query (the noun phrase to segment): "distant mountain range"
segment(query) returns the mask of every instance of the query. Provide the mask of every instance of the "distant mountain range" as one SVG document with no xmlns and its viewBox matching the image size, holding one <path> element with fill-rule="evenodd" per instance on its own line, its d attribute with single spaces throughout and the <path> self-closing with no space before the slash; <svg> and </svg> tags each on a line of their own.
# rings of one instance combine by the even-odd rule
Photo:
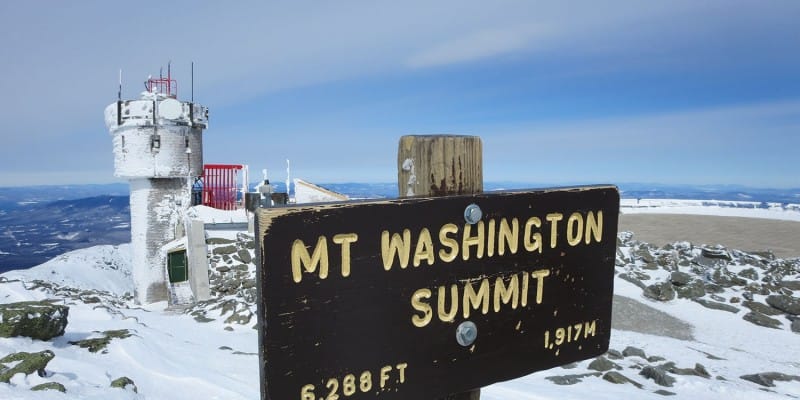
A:
<svg viewBox="0 0 800 400">
<path fill-rule="evenodd" d="M 130 242 L 130 225 L 128 185 L 121 183 L 104 185 L 67 185 L 0 188 L 0 273 L 9 270 L 26 268 L 40 264 L 67 251 L 103 244 L 117 244 Z M 619 184 L 622 198 L 632 198 L 718 200 L 784 203 L 800 203 L 800 189 L 760 189 L 726 185 L 706 186 L 642 184 Z M 397 196 L 397 185 L 393 183 L 334 183 L 320 185 L 331 190 L 346 194 L 353 198 L 392 198 Z M 484 191 L 508 190 L 549 187 L 553 185 L 529 184 L 514 182 L 487 182 L 484 186 Z M 284 183 L 277 183 L 276 190 L 285 191 Z"/>
</svg>

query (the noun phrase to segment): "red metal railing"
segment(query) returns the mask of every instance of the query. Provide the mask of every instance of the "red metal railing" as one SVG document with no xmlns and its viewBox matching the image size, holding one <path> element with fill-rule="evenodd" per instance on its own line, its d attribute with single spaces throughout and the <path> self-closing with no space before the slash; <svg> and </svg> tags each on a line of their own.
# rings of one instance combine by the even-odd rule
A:
<svg viewBox="0 0 800 400">
<path fill-rule="evenodd" d="M 238 195 L 238 172 L 243 169 L 243 165 L 213 164 L 205 164 L 204 168 L 202 188 L 202 204 L 211 207 L 223 210 L 233 210 L 239 207 Z"/>
</svg>

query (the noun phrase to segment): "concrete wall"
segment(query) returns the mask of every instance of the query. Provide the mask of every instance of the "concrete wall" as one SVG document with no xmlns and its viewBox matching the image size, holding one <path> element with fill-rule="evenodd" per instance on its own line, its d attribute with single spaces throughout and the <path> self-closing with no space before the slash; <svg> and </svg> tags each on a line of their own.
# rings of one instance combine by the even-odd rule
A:
<svg viewBox="0 0 800 400">
<path fill-rule="evenodd" d="M 187 219 L 186 223 L 187 241 L 186 249 L 187 251 L 187 260 L 189 272 L 188 276 L 190 286 L 196 301 L 202 301 L 210 299 L 210 294 L 208 252 L 205 236 L 204 221 L 196 219 Z"/>
</svg>

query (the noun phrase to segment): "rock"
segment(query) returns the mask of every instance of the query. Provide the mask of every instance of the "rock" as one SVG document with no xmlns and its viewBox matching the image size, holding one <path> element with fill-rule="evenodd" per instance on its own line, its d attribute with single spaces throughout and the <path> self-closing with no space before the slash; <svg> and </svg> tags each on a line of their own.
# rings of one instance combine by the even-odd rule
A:
<svg viewBox="0 0 800 400">
<path fill-rule="evenodd" d="M 216 255 L 229 255 L 237 252 L 237 247 L 234 245 L 230 245 L 226 246 L 223 246 L 217 247 L 213 249 L 212 253 Z M 222 258 L 225 259 L 225 257 Z"/>
<path fill-rule="evenodd" d="M 788 289 L 796 291 L 800 291 L 800 281 L 795 281 L 783 280 L 785 281 L 781 281 L 777 284 Z"/>
<path fill-rule="evenodd" d="M 782 373 L 774 372 L 766 372 L 762 373 L 741 376 L 740 378 L 766 387 L 775 387 L 774 381 L 800 381 L 800 376 L 791 375 L 787 375 Z"/>
<path fill-rule="evenodd" d="M 608 371 L 612 369 L 622 369 L 617 364 L 609 360 L 604 357 L 598 357 L 589 364 L 587 368 L 590 370 L 596 370 L 594 371 L 604 372 Z"/>
<path fill-rule="evenodd" d="M 120 388 L 126 390 L 131 390 L 135 393 L 138 393 L 138 389 L 135 384 L 134 381 L 127 377 L 123 376 L 111 382 L 110 387 L 113 388 Z"/>
<path fill-rule="evenodd" d="M 223 265 L 216 268 L 216 271 L 220 273 L 226 273 L 232 270 L 231 269 L 231 268 L 227 266 Z"/>
<path fill-rule="evenodd" d="M 766 315 L 774 316 L 775 315 L 779 315 L 783 313 L 781 311 L 771 307 L 759 302 L 750 301 L 746 301 L 741 304 L 753 311 Z"/>
<path fill-rule="evenodd" d="M 55 356 L 53 352 L 48 350 L 36 353 L 30 353 L 24 352 L 14 353 L 0 359 L 0 382 L 8 383 L 13 376 L 19 373 L 23 373 L 27 376 L 35 372 L 41 377 L 45 376 L 45 369 L 47 365 Z M 11 363 L 17 363 L 12 367 L 4 366 Z"/>
<path fill-rule="evenodd" d="M 78 346 L 87 349 L 92 353 L 96 353 L 102 350 L 102 354 L 106 354 L 108 352 L 106 348 L 113 339 L 124 339 L 133 335 L 126 329 L 122 329 L 120 330 L 113 330 L 102 332 L 103 337 L 100 338 L 86 339 L 78 341 L 70 341 L 69 344 Z"/>
<path fill-rule="evenodd" d="M 709 379 L 710 375 L 704 366 L 698 363 L 697 363 L 694 368 L 676 368 L 674 365 L 669 368 L 664 369 L 669 372 L 677 375 L 692 376 L 697 376 Z"/>
<path fill-rule="evenodd" d="M 704 284 L 704 288 L 707 293 L 723 293 L 725 290 L 725 288 L 719 285 L 711 283 Z"/>
<path fill-rule="evenodd" d="M 616 350 L 610 349 L 609 349 L 606 354 L 606 355 L 609 359 L 616 360 L 622 359 L 624 358 L 623 354 Z"/>
<path fill-rule="evenodd" d="M 615 384 L 623 384 L 628 383 L 632 384 L 638 388 L 642 389 L 642 385 L 628 378 L 622 374 L 618 372 L 614 371 L 610 371 L 603 375 L 602 379 Z"/>
<path fill-rule="evenodd" d="M 643 269 L 652 270 L 657 270 L 659 269 L 659 265 L 654 262 L 648 262 L 650 263 L 645 263 L 642 267 Z"/>
<path fill-rule="evenodd" d="M 753 268 L 748 268 L 739 272 L 737 275 L 743 278 L 756 281 L 759 280 L 759 275 L 757 271 Z"/>
<path fill-rule="evenodd" d="M 36 391 L 55 390 L 66 394 L 66 389 L 63 384 L 56 382 L 48 382 L 41 384 L 37 385 L 30 388 L 31 391 Z"/>
<path fill-rule="evenodd" d="M 655 259 L 651 253 L 645 248 L 640 248 L 633 252 L 634 257 L 639 259 L 641 260 L 646 264 L 653 264 L 655 261 Z"/>
<path fill-rule="evenodd" d="M 237 252 L 237 254 L 243 263 L 247 264 L 251 262 L 252 261 L 252 257 L 249 251 L 245 249 L 242 249 Z"/>
<path fill-rule="evenodd" d="M 771 295 L 766 298 L 766 303 L 771 306 L 788 314 L 796 315 L 800 315 L 800 300 L 786 295 Z"/>
<path fill-rule="evenodd" d="M 69 307 L 62 305 L 55 305 L 44 301 L 40 302 L 24 302 L 0 304 L 0 337 L 14 337 L 21 336 L 45 341 L 63 335 L 68 322 Z"/>
<path fill-rule="evenodd" d="M 577 367 L 578 365 L 577 361 L 572 363 L 566 364 L 567 365 L 562 365 L 561 368 L 566 369 L 573 369 Z"/>
<path fill-rule="evenodd" d="M 792 332 L 799 333 L 800 333 L 800 319 L 799 319 L 792 321 L 791 328 Z"/>
<path fill-rule="evenodd" d="M 692 276 L 688 273 L 677 271 L 673 271 L 670 276 L 670 280 L 673 285 L 679 286 L 683 286 L 688 284 L 692 280 Z"/>
<path fill-rule="evenodd" d="M 753 293 L 749 291 L 746 291 L 742 293 L 742 297 L 747 300 L 749 301 L 753 301 L 754 300 Z"/>
<path fill-rule="evenodd" d="M 635 356 L 643 358 L 641 359 L 645 359 L 647 358 L 645 352 L 641 349 L 635 347 L 629 346 L 624 349 L 622 353 L 624 357 L 628 357 Z"/>
<path fill-rule="evenodd" d="M 694 299 L 692 300 L 702 305 L 707 308 L 712 309 L 730 312 L 735 314 L 739 312 L 739 308 L 724 303 L 703 299 Z"/>
<path fill-rule="evenodd" d="M 675 393 L 661 389 L 656 391 L 653 393 L 658 394 L 664 396 L 672 396 L 677 394 Z"/>
<path fill-rule="evenodd" d="M 654 284 L 650 285 L 645 288 L 643 294 L 647 297 L 659 301 L 669 301 L 674 299 L 676 295 L 675 291 L 671 283 L 667 282 L 661 282 L 663 283 Z"/>
<path fill-rule="evenodd" d="M 731 260 L 732 258 L 728 253 L 725 248 L 702 248 L 701 251 L 702 256 L 710 259 L 714 259 Z"/>
<path fill-rule="evenodd" d="M 667 387 L 671 387 L 675 383 L 675 379 L 667 374 L 667 372 L 659 368 L 656 368 L 652 366 L 645 366 L 639 374 L 649 379 L 652 379 L 656 384 Z"/>
<path fill-rule="evenodd" d="M 733 304 L 739 304 L 741 301 L 742 300 L 738 297 L 735 296 L 730 298 L 729 302 Z"/>
<path fill-rule="evenodd" d="M 651 356 L 647 358 L 648 363 L 649 362 L 652 363 L 664 361 L 666 360 L 665 358 L 658 356 Z"/>
<path fill-rule="evenodd" d="M 706 294 L 705 286 L 703 282 L 699 280 L 695 280 L 690 283 L 683 286 L 679 286 L 675 288 L 678 298 L 683 298 L 694 299 L 705 296 Z"/>
<path fill-rule="evenodd" d="M 763 314 L 753 311 L 743 316 L 743 319 L 754 324 L 770 328 L 779 329 L 781 328 L 782 324 L 780 321 L 769 317 Z"/>
<path fill-rule="evenodd" d="M 574 375 L 554 376 L 546 377 L 546 379 L 558 385 L 571 385 L 576 384 L 581 382 L 584 378 L 594 376 L 598 377 L 602 374 L 598 372 L 599 373 L 591 373 Z"/>
</svg>

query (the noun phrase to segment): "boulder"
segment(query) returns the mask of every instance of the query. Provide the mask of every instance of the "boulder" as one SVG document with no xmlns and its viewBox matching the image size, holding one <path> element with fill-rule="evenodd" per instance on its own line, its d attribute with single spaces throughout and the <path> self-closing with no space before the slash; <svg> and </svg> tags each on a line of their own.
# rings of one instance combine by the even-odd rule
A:
<svg viewBox="0 0 800 400">
<path fill-rule="evenodd" d="M 800 333 L 800 319 L 799 319 L 792 321 L 791 328 L 792 332 L 799 333 Z"/>
<path fill-rule="evenodd" d="M 683 286 L 688 284 L 692 280 L 692 276 L 686 272 L 675 271 L 671 273 L 670 278 L 671 283 L 676 286 Z"/>
<path fill-rule="evenodd" d="M 675 290 L 670 282 L 662 282 L 657 284 L 653 284 L 646 287 L 643 293 L 646 297 L 656 300 L 661 301 L 669 301 L 674 299 L 676 295 Z"/>
<path fill-rule="evenodd" d="M 36 353 L 30 353 L 24 352 L 14 353 L 0 359 L 0 382 L 8 383 L 13 376 L 19 373 L 23 373 L 27 376 L 35 372 L 40 376 L 45 376 L 45 369 L 47 365 L 55 356 L 53 352 L 48 350 Z M 5 366 L 12 363 L 16 364 L 12 367 Z"/>
<path fill-rule="evenodd" d="M 249 251 L 245 249 L 242 249 L 237 252 L 237 254 L 243 263 L 247 264 L 251 262 L 252 261 L 252 257 Z"/>
<path fill-rule="evenodd" d="M 800 315 L 800 300 L 790 296 L 784 295 L 771 295 L 766 298 L 766 303 L 775 308 L 784 312 L 788 314 L 796 315 Z"/>
<path fill-rule="evenodd" d="M 622 384 L 629 383 L 641 389 L 642 385 L 628 378 L 622 374 L 618 372 L 614 371 L 610 371 L 603 375 L 602 379 L 615 384 Z"/>
<path fill-rule="evenodd" d="M 675 393 L 661 389 L 658 390 L 653 393 L 658 394 L 664 396 L 672 396 L 677 394 Z"/>
<path fill-rule="evenodd" d="M 579 383 L 585 378 L 593 376 L 599 377 L 601 374 L 598 372 L 594 373 L 590 373 L 574 375 L 552 376 L 544 378 L 549 380 L 555 384 L 560 385 L 571 385 Z"/>
<path fill-rule="evenodd" d="M 766 315 L 774 316 L 775 315 L 779 315 L 783 313 L 781 311 L 762 303 L 753 301 L 746 301 L 741 304 L 753 311 Z"/>
<path fill-rule="evenodd" d="M 622 353 L 624 357 L 628 357 L 635 356 L 643 358 L 641 359 L 645 359 L 647 358 L 645 352 L 641 349 L 631 346 L 629 346 L 624 349 Z"/>
<path fill-rule="evenodd" d="M 133 380 L 127 377 L 123 376 L 111 382 L 110 387 L 113 388 L 118 388 L 126 390 L 131 390 L 135 393 L 138 393 L 138 389 L 135 384 Z"/>
<path fill-rule="evenodd" d="M 596 370 L 594 371 L 604 372 L 608 371 L 612 369 L 621 369 L 617 364 L 613 362 L 602 356 L 598 357 L 589 364 L 587 368 L 590 370 Z"/>
<path fill-rule="evenodd" d="M 788 289 L 796 291 L 800 291 L 800 281 L 785 280 L 778 283 L 781 286 Z"/>
<path fill-rule="evenodd" d="M 737 274 L 740 277 L 755 281 L 759 280 L 759 275 L 757 271 L 753 268 L 748 268 L 741 271 Z"/>
<path fill-rule="evenodd" d="M 646 378 L 651 379 L 657 384 L 661 386 L 670 387 L 676 382 L 675 378 L 669 376 L 665 370 L 651 366 L 645 366 L 639 374 Z"/>
<path fill-rule="evenodd" d="M 36 391 L 55 390 L 64 393 L 67 391 L 63 384 L 56 382 L 47 382 L 34 386 L 29 389 L 32 391 Z"/>
<path fill-rule="evenodd" d="M 694 299 L 692 300 L 702 305 L 707 308 L 712 309 L 730 312 L 735 314 L 739 312 L 739 308 L 724 303 L 703 299 Z"/>
<path fill-rule="evenodd" d="M 782 324 L 779 320 L 771 318 L 763 314 L 753 311 L 743 316 L 743 319 L 754 324 L 770 328 L 779 329 L 781 328 Z"/>
<path fill-rule="evenodd" d="M 55 305 L 44 301 L 40 302 L 24 302 L 0 304 L 0 337 L 14 337 L 21 336 L 46 341 L 64 334 L 68 319 L 69 307 L 62 305 Z"/>
<path fill-rule="evenodd" d="M 703 282 L 699 280 L 694 280 L 689 283 L 683 286 L 679 286 L 675 287 L 678 298 L 682 298 L 695 299 L 706 295 L 706 291 L 705 286 Z"/>
<path fill-rule="evenodd" d="M 237 252 L 237 247 L 234 245 L 226 245 L 228 246 L 223 246 L 217 247 L 213 249 L 212 253 L 216 255 L 226 255 L 233 254 Z"/>
<path fill-rule="evenodd" d="M 785 374 L 776 372 L 765 372 L 761 373 L 741 376 L 740 378 L 766 387 L 775 387 L 774 381 L 800 381 L 800 376 L 790 375 Z"/>
</svg>

